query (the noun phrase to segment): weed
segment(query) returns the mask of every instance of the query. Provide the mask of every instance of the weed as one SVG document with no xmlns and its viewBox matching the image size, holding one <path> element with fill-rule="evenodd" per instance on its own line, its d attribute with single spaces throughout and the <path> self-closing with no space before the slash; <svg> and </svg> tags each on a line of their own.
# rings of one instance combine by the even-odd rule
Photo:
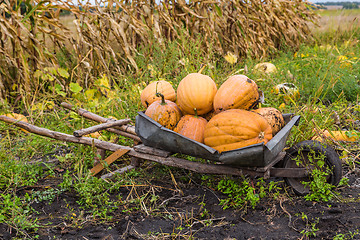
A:
<svg viewBox="0 0 360 240">
<path fill-rule="evenodd" d="M 310 221 L 308 217 L 305 213 L 302 212 L 301 214 L 301 218 L 305 223 L 305 229 L 302 230 L 301 233 L 304 236 L 306 236 L 306 238 L 312 237 L 316 237 L 316 232 L 320 230 L 316 226 L 319 222 L 319 218 L 313 219 Z"/>
<path fill-rule="evenodd" d="M 345 240 L 356 239 L 360 236 L 360 232 L 358 229 L 354 231 L 348 231 L 350 232 L 343 234 L 344 233 L 340 233 L 334 236 L 333 239 L 334 240 Z"/>
<path fill-rule="evenodd" d="M 265 196 L 262 194 L 256 193 L 256 190 L 252 183 L 252 181 L 245 178 L 239 183 L 238 183 L 231 179 L 227 179 L 221 180 L 218 184 L 218 190 L 227 195 L 229 197 L 225 199 L 221 199 L 220 204 L 225 209 L 232 207 L 235 208 L 244 208 L 246 209 L 248 205 L 255 209 L 256 204 L 260 201 L 261 196 Z"/>
<path fill-rule="evenodd" d="M 57 189 L 52 188 L 42 191 L 36 191 L 32 193 L 32 199 L 37 203 L 45 201 L 49 203 L 50 204 L 57 196 L 63 192 L 65 191 L 61 189 Z"/>
<path fill-rule="evenodd" d="M 309 201 L 324 201 L 326 202 L 331 200 L 334 194 L 332 191 L 335 187 L 326 180 L 331 173 L 331 169 L 327 166 L 324 154 L 316 154 L 314 150 L 311 149 L 307 155 L 308 163 L 307 167 L 311 169 L 310 178 L 312 180 L 307 182 L 305 181 L 301 183 L 310 188 L 310 193 L 305 196 L 304 198 Z M 295 160 L 299 165 L 299 157 Z"/>
<path fill-rule="evenodd" d="M 28 203 L 31 201 L 31 197 L 27 194 L 22 198 L 19 197 L 11 193 L 5 194 L 0 194 L 0 222 L 3 222 L 16 229 L 21 233 L 26 233 L 21 230 L 28 230 L 37 231 L 38 226 L 37 219 L 33 219 L 31 216 L 34 210 L 32 208 Z"/>
</svg>

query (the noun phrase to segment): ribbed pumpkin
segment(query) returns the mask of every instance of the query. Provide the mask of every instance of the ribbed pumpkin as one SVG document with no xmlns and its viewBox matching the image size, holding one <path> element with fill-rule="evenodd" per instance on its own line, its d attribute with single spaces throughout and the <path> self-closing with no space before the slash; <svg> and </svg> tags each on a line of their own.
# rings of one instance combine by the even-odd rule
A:
<svg viewBox="0 0 360 240">
<path fill-rule="evenodd" d="M 175 103 L 168 100 L 165 100 L 163 95 L 158 93 L 159 94 L 156 95 L 161 96 L 161 100 L 158 100 L 149 105 L 149 106 L 145 112 L 145 114 L 163 126 L 171 130 L 173 130 L 180 119 L 182 115 L 181 111 Z"/>
<path fill-rule="evenodd" d="M 198 115 L 202 115 L 207 113 L 213 109 L 213 102 L 217 89 L 215 82 L 208 76 L 198 73 L 191 73 L 181 80 L 178 86 L 177 91 L 177 102 L 180 108 L 184 114 L 189 114 L 194 115 L 195 113 L 194 109 L 197 109 Z"/>
<path fill-rule="evenodd" d="M 253 111 L 259 114 L 267 120 L 271 127 L 273 136 L 277 133 L 284 127 L 285 123 L 284 119 L 281 112 L 278 109 L 270 107 L 265 107 L 267 108 L 261 108 L 254 110 Z"/>
<path fill-rule="evenodd" d="M 204 142 L 204 133 L 205 127 L 208 121 L 204 118 L 196 115 L 186 115 L 182 117 L 181 118 L 174 130 L 176 132 L 180 134 L 196 141 L 202 143 Z"/>
<path fill-rule="evenodd" d="M 248 110 L 257 104 L 259 97 L 258 87 L 255 82 L 244 75 L 234 75 L 229 78 L 221 85 L 216 94 L 214 98 L 214 108 L 216 113 L 229 109 L 243 109 Z"/>
<path fill-rule="evenodd" d="M 152 103 L 157 100 L 161 100 L 161 97 L 157 96 L 156 97 L 156 93 L 160 93 L 163 94 L 165 99 L 168 100 L 175 102 L 176 98 L 176 94 L 174 89 L 170 83 L 166 81 L 162 80 L 158 81 L 152 82 L 143 89 L 140 96 L 142 105 L 146 108 Z"/>
<path fill-rule="evenodd" d="M 230 109 L 215 115 L 208 123 L 205 128 L 204 137 L 204 143 L 220 152 L 232 150 L 255 144 L 263 142 L 266 144 L 272 137 L 272 131 L 271 126 L 267 123 L 266 119 L 261 116 L 260 115 L 250 111 L 239 109 Z"/>
</svg>

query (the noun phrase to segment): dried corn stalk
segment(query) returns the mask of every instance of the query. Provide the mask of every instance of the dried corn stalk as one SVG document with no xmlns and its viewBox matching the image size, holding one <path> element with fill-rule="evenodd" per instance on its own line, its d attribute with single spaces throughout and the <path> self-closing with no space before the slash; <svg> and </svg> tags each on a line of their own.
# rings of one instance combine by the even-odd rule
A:
<svg viewBox="0 0 360 240">
<path fill-rule="evenodd" d="M 202 38 L 202 53 L 215 50 L 219 54 L 224 55 L 229 51 L 240 57 L 248 56 L 261 58 L 278 49 L 283 45 L 296 48 L 300 45 L 301 41 L 310 37 L 308 22 L 315 20 L 315 14 L 308 9 L 307 2 L 300 0 L 290 1 L 268 0 L 270 1 L 254 0 L 245 1 L 241 0 L 220 1 L 216 0 L 196 0 L 190 1 L 180 0 L 174 1 L 168 0 L 158 1 L 152 0 L 98 1 L 96 5 L 76 3 L 67 0 L 61 1 L 30 1 L 23 7 L 15 4 L 19 1 L 4 0 L 0 8 L 0 78 L 4 97 L 16 88 L 19 94 L 37 91 L 47 83 L 40 83 L 32 76 L 36 70 L 59 65 L 59 59 L 55 54 L 62 50 L 67 58 L 65 62 L 70 73 L 70 79 L 56 79 L 65 91 L 69 82 L 76 81 L 85 87 L 101 74 L 105 73 L 110 76 L 118 76 L 128 69 L 138 69 L 135 57 L 138 48 L 153 44 L 155 39 L 162 47 L 166 48 L 166 41 L 177 41 L 183 35 L 189 41 Z M 61 22 L 60 13 L 62 9 L 70 11 L 74 19 L 72 32 Z M 178 42 L 181 48 L 186 49 L 187 42 Z"/>
</svg>

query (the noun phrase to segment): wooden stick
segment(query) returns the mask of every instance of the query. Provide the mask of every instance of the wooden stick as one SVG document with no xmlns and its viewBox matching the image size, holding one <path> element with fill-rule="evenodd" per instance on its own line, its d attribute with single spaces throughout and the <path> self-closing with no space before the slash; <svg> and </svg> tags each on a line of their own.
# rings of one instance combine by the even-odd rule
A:
<svg viewBox="0 0 360 240">
<path fill-rule="evenodd" d="M 81 116 L 97 122 L 101 122 L 103 123 L 111 121 L 116 121 L 115 119 L 107 118 L 105 118 L 96 114 L 81 108 L 76 108 L 72 105 L 68 103 L 64 102 L 62 102 L 61 105 L 63 107 L 76 112 Z M 115 128 L 134 135 L 136 135 L 135 128 L 134 126 L 130 125 L 125 125 L 121 126 Z"/>
<path fill-rule="evenodd" d="M 105 129 L 108 131 L 116 134 L 119 135 L 130 138 L 134 140 L 139 143 L 141 142 L 141 139 L 137 136 L 130 133 L 125 132 L 114 128 L 107 128 L 109 129 Z"/>
<path fill-rule="evenodd" d="M 93 138 L 87 137 L 83 137 L 79 138 L 72 135 L 67 134 L 50 130 L 45 128 L 38 127 L 34 125 L 21 121 L 1 115 L 0 120 L 5 121 L 3 122 L 11 123 L 28 131 L 39 135 L 59 140 L 64 141 L 83 144 L 86 145 L 94 146 L 98 148 L 104 149 L 106 150 L 115 151 L 119 149 L 129 149 L 127 150 L 133 149 L 129 147 L 103 141 Z"/>
<path fill-rule="evenodd" d="M 128 149 L 119 149 L 106 158 L 104 161 L 109 165 L 119 158 L 120 157 L 127 153 L 130 150 Z M 92 175 L 96 175 L 97 174 L 102 170 L 104 169 L 103 163 L 100 162 L 90 170 L 92 173 Z"/>
<path fill-rule="evenodd" d="M 103 179 L 105 179 L 113 177 L 116 173 L 122 174 L 135 168 L 137 168 L 131 165 L 129 165 L 127 166 L 122 168 L 109 173 L 105 174 L 100 177 Z"/>
<path fill-rule="evenodd" d="M 73 134 L 75 137 L 79 137 L 95 132 L 112 127 L 116 126 L 120 126 L 128 123 L 132 120 L 128 119 L 123 119 L 121 120 L 114 121 L 112 122 L 108 122 L 100 124 L 84 129 L 74 131 Z"/>
<path fill-rule="evenodd" d="M 128 152 L 128 155 L 139 158 L 144 160 L 148 160 L 156 162 L 164 165 L 181 168 L 193 171 L 198 173 L 211 174 L 215 174 L 234 175 L 241 176 L 248 175 L 252 177 L 261 177 L 265 174 L 262 172 L 257 172 L 253 170 L 242 168 L 236 168 L 228 165 L 216 164 L 206 164 L 198 162 L 191 161 L 180 158 L 172 157 L 162 157 L 149 154 L 141 153 L 132 150 Z"/>
</svg>

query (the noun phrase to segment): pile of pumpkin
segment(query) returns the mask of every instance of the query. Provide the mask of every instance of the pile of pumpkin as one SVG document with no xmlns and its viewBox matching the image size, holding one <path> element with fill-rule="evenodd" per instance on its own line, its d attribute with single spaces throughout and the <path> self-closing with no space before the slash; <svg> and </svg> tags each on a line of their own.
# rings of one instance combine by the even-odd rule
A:
<svg viewBox="0 0 360 240">
<path fill-rule="evenodd" d="M 176 92 L 170 83 L 166 81 L 158 81 L 150 83 L 142 92 L 140 97 L 142 104 L 146 109 L 145 114 L 163 126 L 182 135 L 209 146 L 221 152 L 236 149 L 263 142 L 266 144 L 285 124 L 283 117 L 280 111 L 272 107 L 255 109 L 258 105 L 260 96 L 257 84 L 245 75 L 234 75 L 227 79 L 218 89 L 215 83 L 209 76 L 198 73 L 191 73 L 181 80 L 177 88 Z"/>
</svg>

